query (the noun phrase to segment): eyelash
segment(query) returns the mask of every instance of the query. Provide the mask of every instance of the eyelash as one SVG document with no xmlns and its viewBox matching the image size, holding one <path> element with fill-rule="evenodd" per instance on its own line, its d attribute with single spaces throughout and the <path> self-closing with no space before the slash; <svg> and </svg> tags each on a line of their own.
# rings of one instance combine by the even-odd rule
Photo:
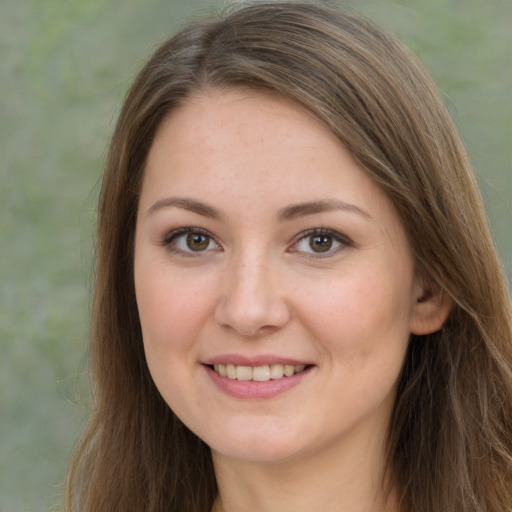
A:
<svg viewBox="0 0 512 512">
<path fill-rule="evenodd" d="M 291 247 L 296 247 L 301 241 L 309 239 L 316 236 L 316 237 L 325 236 L 332 238 L 332 240 L 339 244 L 339 246 L 332 249 L 330 248 L 324 252 L 316 252 L 312 251 L 307 253 L 309 258 L 314 258 L 319 259 L 331 257 L 346 248 L 354 247 L 354 243 L 349 237 L 331 229 L 323 228 L 313 228 L 300 233 L 295 239 Z M 291 249 L 291 252 L 303 253 L 305 252 Z"/>
<path fill-rule="evenodd" d="M 319 259 L 330 257 L 342 250 L 346 248 L 354 247 L 354 243 L 349 237 L 331 229 L 321 228 L 314 228 L 305 231 L 296 236 L 288 251 L 295 253 L 308 254 L 307 257 Z M 179 237 L 192 234 L 207 237 L 209 246 L 212 241 L 218 248 L 222 247 L 216 242 L 214 237 L 207 231 L 200 228 L 190 227 L 185 227 L 172 231 L 166 236 L 162 242 L 162 246 L 166 247 L 170 252 L 187 257 L 198 257 L 205 255 L 203 253 L 211 251 L 211 249 L 200 250 L 196 251 L 192 250 L 184 250 L 173 245 Z M 333 249 L 330 247 L 324 252 L 316 252 L 314 251 L 308 252 L 295 249 L 300 242 L 315 236 L 320 237 L 322 236 L 329 237 L 339 245 Z"/>
<path fill-rule="evenodd" d="M 162 241 L 162 245 L 166 247 L 170 252 L 187 257 L 200 257 L 204 251 L 196 251 L 190 250 L 186 251 L 179 248 L 172 244 L 174 243 L 179 237 L 192 234 L 206 237 L 211 242 L 215 243 L 219 248 L 220 246 L 215 240 L 209 232 L 200 228 L 190 227 L 183 228 L 171 231 Z"/>
</svg>

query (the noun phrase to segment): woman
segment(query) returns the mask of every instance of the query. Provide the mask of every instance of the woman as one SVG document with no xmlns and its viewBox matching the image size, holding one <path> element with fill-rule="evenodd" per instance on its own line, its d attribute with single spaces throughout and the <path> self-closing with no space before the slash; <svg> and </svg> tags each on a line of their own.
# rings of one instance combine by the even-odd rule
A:
<svg viewBox="0 0 512 512">
<path fill-rule="evenodd" d="M 94 412 L 70 466 L 67 510 L 214 511 L 251 510 L 438 511 L 512 511 L 512 343 L 510 305 L 504 274 L 489 234 L 481 200 L 463 147 L 429 74 L 400 43 L 360 17 L 317 3 L 258 2 L 222 17 L 193 24 L 165 43 L 146 64 L 129 92 L 110 147 L 101 194 L 98 221 L 98 259 L 90 353 L 95 402 Z"/>
</svg>

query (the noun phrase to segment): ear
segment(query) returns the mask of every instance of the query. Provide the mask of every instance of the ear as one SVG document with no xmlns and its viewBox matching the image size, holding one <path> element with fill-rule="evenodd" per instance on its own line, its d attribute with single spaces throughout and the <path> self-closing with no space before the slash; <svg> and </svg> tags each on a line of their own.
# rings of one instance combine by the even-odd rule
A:
<svg viewBox="0 0 512 512">
<path fill-rule="evenodd" d="M 413 305 L 413 312 L 411 318 L 411 333 L 417 335 L 426 335 L 440 330 L 446 321 L 450 312 L 452 305 L 452 301 L 446 292 L 444 292 L 440 286 L 429 278 L 419 279 L 415 286 L 414 295 L 415 302 Z"/>
</svg>

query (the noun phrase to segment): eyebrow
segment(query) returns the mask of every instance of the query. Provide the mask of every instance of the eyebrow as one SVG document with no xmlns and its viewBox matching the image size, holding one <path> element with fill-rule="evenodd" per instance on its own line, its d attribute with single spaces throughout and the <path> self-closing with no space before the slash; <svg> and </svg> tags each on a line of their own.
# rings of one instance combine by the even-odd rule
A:
<svg viewBox="0 0 512 512">
<path fill-rule="evenodd" d="M 339 210 L 359 215 L 365 218 L 371 219 L 371 216 L 365 211 L 354 204 L 348 203 L 336 198 L 330 198 L 321 200 L 294 204 L 284 207 L 278 211 L 277 218 L 280 221 L 288 221 L 305 216 L 331 211 Z M 161 209 L 175 207 L 196 213 L 202 216 L 218 220 L 222 218 L 222 214 L 220 210 L 204 203 L 190 198 L 174 197 L 170 197 L 158 201 L 151 206 L 147 212 L 147 216 L 152 214 Z"/>
<path fill-rule="evenodd" d="M 159 210 L 166 208 L 174 207 L 190 211 L 209 218 L 216 219 L 220 219 L 222 216 L 220 210 L 217 209 L 204 203 L 190 198 L 170 197 L 158 201 L 151 206 L 147 213 L 147 217 Z"/>
<path fill-rule="evenodd" d="M 345 202 L 336 198 L 327 199 L 302 203 L 294 204 L 290 205 L 279 210 L 278 215 L 278 220 L 292 220 L 303 216 L 316 214 L 331 211 L 339 210 L 360 215 L 365 218 L 371 219 L 371 216 L 365 211 L 359 207 L 353 204 Z"/>
</svg>

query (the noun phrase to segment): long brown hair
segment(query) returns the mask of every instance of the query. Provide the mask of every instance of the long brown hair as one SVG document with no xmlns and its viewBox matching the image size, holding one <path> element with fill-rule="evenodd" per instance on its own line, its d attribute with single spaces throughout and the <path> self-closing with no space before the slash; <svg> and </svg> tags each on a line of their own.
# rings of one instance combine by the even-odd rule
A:
<svg viewBox="0 0 512 512">
<path fill-rule="evenodd" d="M 98 215 L 97 268 L 93 303 L 90 360 L 94 401 L 90 420 L 69 467 L 66 503 L 68 512 L 144 511 L 209 512 L 217 491 L 210 450 L 175 417 L 155 388 L 145 362 L 133 282 L 133 244 L 138 198 L 146 160 L 154 135 L 164 117 L 195 91 L 243 87 L 291 99 L 312 112 L 334 133 L 359 164 L 392 200 L 406 229 L 418 272 L 451 297 L 454 305 L 445 327 L 432 335 L 411 337 L 387 439 L 388 470 L 400 498 L 400 509 L 421 512 L 502 512 L 512 509 L 512 340 L 511 311 L 505 275 L 490 236 L 482 202 L 462 143 L 433 82 L 421 64 L 401 43 L 361 17 L 316 2 L 259 2 L 187 27 L 160 47 L 143 68 L 127 96 L 110 147 L 103 179 Z"/>
</svg>

